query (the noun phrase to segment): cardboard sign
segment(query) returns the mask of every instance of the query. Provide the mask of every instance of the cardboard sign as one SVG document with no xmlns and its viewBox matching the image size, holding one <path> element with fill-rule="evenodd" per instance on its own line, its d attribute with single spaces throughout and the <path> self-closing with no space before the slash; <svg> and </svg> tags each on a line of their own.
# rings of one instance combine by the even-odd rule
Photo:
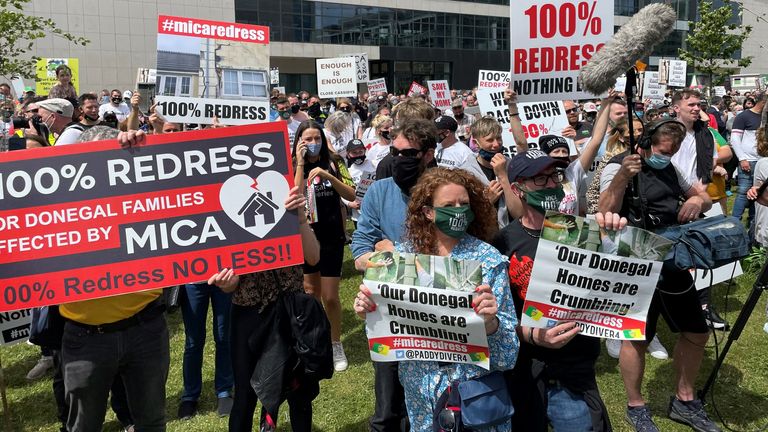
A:
<svg viewBox="0 0 768 432">
<path fill-rule="evenodd" d="M 11 345 L 25 341 L 29 338 L 32 315 L 32 309 L 23 309 L 16 311 L 4 312 L 0 313 L 0 345 Z"/>
<path fill-rule="evenodd" d="M 427 85 L 433 106 L 443 111 L 451 107 L 451 94 L 447 80 L 438 80 L 434 81 L 427 81 Z"/>
<path fill-rule="evenodd" d="M 571 0 L 516 0 L 510 2 L 511 17 L 510 40 L 515 42 L 511 44 L 512 87 L 521 102 L 526 102 L 594 98 L 595 96 L 581 89 L 578 80 L 579 69 L 614 35 L 614 0 L 596 0 L 575 3 Z"/>
<path fill-rule="evenodd" d="M 356 76 L 357 82 L 362 83 L 370 81 L 368 54 L 366 53 L 354 53 L 352 54 L 343 54 L 339 57 L 352 57 L 355 59 L 356 69 Z"/>
<path fill-rule="evenodd" d="M 606 231 L 599 228 L 596 221 L 574 216 L 548 212 L 545 225 L 540 238 L 524 304 L 521 325 L 548 328 L 562 321 L 574 321 L 581 329 L 581 335 L 626 340 L 641 340 L 645 339 L 647 314 L 661 270 L 663 258 L 673 243 L 650 232 L 632 227 L 619 231 Z"/>
<path fill-rule="evenodd" d="M 215 116 L 222 125 L 244 125 L 265 122 L 269 121 L 270 106 L 268 101 L 230 100 L 221 99 L 156 96 L 155 101 L 161 113 L 167 121 L 177 123 L 213 124 Z"/>
<path fill-rule="evenodd" d="M 156 84 L 157 78 L 157 69 L 142 68 L 138 68 L 136 82 L 137 86 L 140 84 Z"/>
<path fill-rule="evenodd" d="M 0 284 L 0 312 L 99 298 L 204 280 L 223 268 L 231 268 L 242 274 L 299 264 L 304 261 L 296 214 L 285 210 L 284 202 L 294 181 L 284 121 L 265 124 L 148 136 L 146 145 L 123 150 L 116 140 L 57 147 L 43 151 L 19 151 L 0 154 Z"/>
<path fill-rule="evenodd" d="M 713 90 L 716 96 L 721 96 L 719 97 L 725 96 L 727 92 L 725 87 L 723 86 L 715 86 L 714 85 Z"/>
<path fill-rule="evenodd" d="M 671 87 L 685 87 L 687 79 L 687 62 L 682 60 L 665 60 L 668 64 L 667 68 L 668 74 L 667 81 L 667 85 Z"/>
<path fill-rule="evenodd" d="M 385 78 L 379 78 L 374 80 L 368 81 L 367 86 L 369 95 L 372 96 L 377 94 L 381 92 L 387 93 L 387 87 Z"/>
<path fill-rule="evenodd" d="M 488 89 L 503 90 L 509 87 L 510 81 L 510 72 L 506 71 L 478 70 L 478 89 L 482 89 L 484 88 Z"/>
<path fill-rule="evenodd" d="M 36 64 L 36 94 L 39 96 L 45 96 L 49 94 L 51 88 L 58 83 L 55 70 L 59 65 L 66 65 L 71 69 L 72 73 L 71 82 L 75 89 L 77 94 L 80 95 L 79 80 L 79 58 L 40 58 Z M 20 97 L 24 95 L 16 95 Z"/>
<path fill-rule="evenodd" d="M 659 72 L 655 72 L 645 71 L 643 80 L 642 97 L 644 99 L 649 99 L 655 102 L 663 102 L 665 97 L 666 86 L 659 84 Z"/>
<path fill-rule="evenodd" d="M 273 85 L 277 85 L 280 83 L 279 76 L 279 69 L 277 68 L 271 68 L 270 71 L 270 84 Z"/>
<path fill-rule="evenodd" d="M 414 81 L 415 82 L 412 82 L 407 93 L 407 97 L 411 97 L 415 95 L 427 94 L 428 92 L 427 88 Z"/>
<path fill-rule="evenodd" d="M 627 79 L 626 76 L 622 75 L 616 79 L 616 81 L 614 85 L 614 90 L 617 92 L 625 92 L 626 88 Z"/>
<path fill-rule="evenodd" d="M 167 106 L 163 113 L 169 121 L 184 123 L 212 124 L 217 110 L 222 124 L 245 124 L 266 120 L 257 115 L 255 106 L 268 105 L 270 88 L 269 27 L 246 24 L 161 15 L 158 17 L 156 89 L 157 100 L 165 100 Z M 186 108 L 181 99 L 188 99 Z"/>
<path fill-rule="evenodd" d="M 356 66 L 354 57 L 338 57 L 340 58 L 320 59 L 316 59 L 318 93 L 320 98 L 355 97 L 357 92 Z"/>
<path fill-rule="evenodd" d="M 474 311 L 472 304 L 474 288 L 482 282 L 482 269 L 480 261 L 466 260 L 457 260 L 453 258 L 392 252 L 378 252 L 370 257 L 363 283 L 370 289 L 376 310 L 366 314 L 366 331 L 372 361 L 385 362 L 408 360 L 475 364 L 488 370 L 490 366 L 490 354 L 482 318 Z"/>
</svg>

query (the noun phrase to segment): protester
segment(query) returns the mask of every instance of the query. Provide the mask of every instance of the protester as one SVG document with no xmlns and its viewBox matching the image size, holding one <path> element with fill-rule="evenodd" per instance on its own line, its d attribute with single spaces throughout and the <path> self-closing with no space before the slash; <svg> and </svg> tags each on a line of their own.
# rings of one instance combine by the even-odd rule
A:
<svg viewBox="0 0 768 432">
<path fill-rule="evenodd" d="M 122 122 L 126 119 L 130 112 L 129 106 L 123 101 L 121 92 L 117 89 L 112 89 L 109 102 L 99 106 L 99 117 L 104 121 L 106 113 L 114 113 L 118 123 Z"/>
<path fill-rule="evenodd" d="M 394 250 L 394 243 L 402 239 L 405 216 L 411 190 L 430 164 L 434 163 L 437 130 L 433 121 L 415 116 L 404 115 L 398 118 L 399 124 L 393 131 L 392 155 L 393 176 L 382 179 L 377 176 L 377 180 L 368 190 L 362 205 L 357 228 L 353 234 L 351 248 L 356 268 L 361 271 L 365 271 L 369 257 L 376 250 Z M 403 388 L 398 378 L 398 365 L 395 361 L 386 363 L 374 363 L 375 381 L 375 412 L 370 421 L 370 430 L 374 432 L 408 432 L 408 423 Z M 420 112 L 421 105 L 405 102 L 395 108 L 403 106 L 403 113 L 411 111 Z"/>
<path fill-rule="evenodd" d="M 351 210 L 350 218 L 353 222 L 356 229 L 363 197 L 367 189 L 362 190 L 362 181 L 368 181 L 372 182 L 375 178 L 375 168 L 371 161 L 367 159 L 365 146 L 361 140 L 357 139 L 353 139 L 348 144 L 346 149 L 347 153 L 347 164 L 350 176 L 356 188 L 356 198 L 352 201 L 342 200 Z"/>
<path fill-rule="evenodd" d="M 293 143 L 294 141 L 296 132 L 301 122 L 295 119 L 289 99 L 285 97 L 279 97 L 274 104 L 277 114 L 277 118 L 274 120 L 282 120 L 287 122 L 289 142 Z"/>
<path fill-rule="evenodd" d="M 600 397 L 595 375 L 595 363 L 600 353 L 600 339 L 579 335 L 579 327 L 573 322 L 561 322 L 550 328 L 533 328 L 518 326 L 518 336 L 521 340 L 519 357 L 513 370 L 506 373 L 507 385 L 514 404 L 513 431 L 547 432 L 549 423 L 556 430 L 581 431 L 611 431 L 606 409 Z M 516 186 L 513 190 L 522 204 L 522 217 L 511 219 L 508 225 L 499 232 L 492 244 L 510 260 L 508 274 L 517 315 L 520 319 L 541 232 L 544 222 L 545 203 L 552 208 L 559 208 L 557 197 L 563 194 L 561 184 L 565 177 L 561 169 L 568 165 L 565 161 L 554 159 L 539 150 L 528 150 L 518 154 L 509 161 L 507 178 Z"/>
<path fill-rule="evenodd" d="M 318 379 L 300 373 L 298 369 L 287 370 L 285 374 L 275 374 L 269 379 L 276 380 L 271 392 L 258 393 L 251 384 L 255 371 L 269 371 L 287 363 L 288 357 L 296 358 L 297 354 L 287 347 L 293 347 L 296 341 L 285 337 L 291 333 L 291 328 L 285 328 L 286 322 L 281 311 L 286 297 L 291 297 L 303 292 L 302 265 L 246 274 L 239 277 L 232 269 L 224 268 L 209 279 L 208 284 L 217 286 L 227 293 L 232 293 L 230 339 L 232 343 L 232 364 L 234 373 L 235 397 L 229 419 L 229 432 L 249 432 L 253 430 L 253 416 L 258 399 L 263 403 L 259 430 L 263 432 L 273 432 L 277 427 L 278 408 L 283 399 L 287 399 L 290 410 L 290 421 L 292 430 L 298 432 L 308 432 L 312 430 L 312 402 L 319 393 Z M 291 190 L 284 203 L 285 209 L 290 212 L 297 212 L 305 266 L 316 266 L 320 260 L 320 245 L 304 214 L 305 197 L 300 193 L 300 187 L 296 186 Z M 306 348 L 321 351 L 323 345 L 328 345 L 330 341 L 317 340 L 318 345 Z M 313 314 L 311 319 L 324 319 L 319 304 L 315 309 L 303 312 L 320 311 L 320 316 Z M 282 393 L 285 388 L 289 389 L 286 396 Z M 266 377 L 255 377 L 267 381 Z"/>
<path fill-rule="evenodd" d="M 512 300 L 507 291 L 506 259 L 487 243 L 496 231 L 495 216 L 493 208 L 484 196 L 483 185 L 470 174 L 460 170 L 434 168 L 420 177 L 411 192 L 406 219 L 406 236 L 396 246 L 397 251 L 451 257 L 455 259 L 479 260 L 482 264 L 483 274 L 482 284 L 476 288 L 473 303 L 475 310 L 483 319 L 488 340 L 491 370 L 506 370 L 514 365 L 519 344 L 514 329 L 517 323 Z M 485 374 L 485 370 L 474 365 L 456 363 L 448 364 L 430 361 L 402 361 L 399 366 L 399 378 L 404 388 L 411 430 L 421 432 L 433 432 L 433 415 L 438 399 L 454 381 L 466 381 Z M 355 301 L 354 310 L 362 318 L 375 307 L 367 287 L 361 285 Z M 476 430 L 511 431 L 508 422 L 491 428 Z"/>
<path fill-rule="evenodd" d="M 738 174 L 738 190 L 733 205 L 732 215 L 740 220 L 745 210 L 748 210 L 747 226 L 750 226 L 754 216 L 754 204 L 747 199 L 746 194 L 753 183 L 753 175 L 754 167 L 758 159 L 756 132 L 760 128 L 762 117 L 762 112 L 766 104 L 767 94 L 763 92 L 756 92 L 753 106 L 749 108 L 745 106 L 745 110 L 735 118 L 731 135 L 731 146 L 739 161 Z"/>
<path fill-rule="evenodd" d="M 339 297 L 339 288 L 345 241 L 345 218 L 342 214 L 341 198 L 352 201 L 356 198 L 354 188 L 343 182 L 340 168 L 344 164 L 331 153 L 321 126 L 313 121 L 306 121 L 301 124 L 297 130 L 293 146 L 295 169 L 295 184 L 302 185 L 302 191 L 306 188 L 309 199 L 310 222 L 321 246 L 321 258 L 317 265 L 304 265 L 304 283 L 306 291 L 321 299 L 331 324 L 331 336 L 333 343 L 334 370 L 342 371 L 347 369 L 348 364 L 341 340 L 341 307 Z"/>
<path fill-rule="evenodd" d="M 446 115 L 440 115 L 435 121 L 438 132 L 438 142 L 435 155 L 435 159 L 438 166 L 451 169 L 463 169 L 471 172 L 480 178 L 484 176 L 475 159 L 475 154 L 471 151 L 467 145 L 457 139 L 456 134 L 458 125 L 455 119 Z"/>
<path fill-rule="evenodd" d="M 71 120 L 74 112 L 74 107 L 67 99 L 58 99 L 54 98 L 41 101 L 36 104 L 42 122 L 53 134 L 57 134 L 59 138 L 65 129 L 71 124 Z"/>
<path fill-rule="evenodd" d="M 470 129 L 475 120 L 474 116 L 466 115 L 464 111 L 464 105 L 462 100 L 459 98 L 452 101 L 450 111 L 446 110 L 445 114 L 453 117 L 457 121 L 458 126 L 456 134 L 458 139 L 463 142 L 467 142 L 470 135 Z"/>
<path fill-rule="evenodd" d="M 587 141 L 592 134 L 593 125 L 591 122 L 584 120 L 580 120 L 580 116 L 579 107 L 571 100 L 567 100 L 563 102 L 566 116 L 569 124 L 560 134 L 564 137 L 573 140 L 576 147 L 579 148 Z M 593 108 L 595 104 L 592 104 L 589 108 Z"/>
<path fill-rule="evenodd" d="M 694 387 L 709 336 L 709 329 L 702 313 L 692 276 L 687 270 L 674 269 L 670 266 L 664 266 L 647 316 L 645 341 L 623 341 L 620 354 L 620 366 L 628 398 L 627 418 L 637 431 L 657 431 L 650 410 L 642 396 L 641 387 L 648 341 L 655 335 L 658 316 L 663 315 L 672 332 L 682 332 L 674 349 L 676 394 L 670 399 L 668 414 L 673 420 L 686 424 L 699 431 L 716 431 L 720 430 L 708 417 L 696 395 Z M 618 212 L 629 220 L 632 225 L 658 232 L 666 228 L 694 220 L 711 207 L 711 202 L 703 186 L 691 184 L 685 174 L 679 172 L 671 162 L 673 155 L 678 152 L 688 132 L 686 125 L 667 119 L 647 126 L 646 134 L 650 140 L 650 148 L 637 147 L 636 154 L 624 153 L 615 157 L 605 168 L 601 176 L 601 194 L 599 208 L 601 212 Z M 632 199 L 633 194 L 627 191 L 635 175 L 639 175 L 639 200 Z M 680 196 L 685 196 L 685 202 L 679 206 Z"/>
<path fill-rule="evenodd" d="M 98 111 L 99 107 L 97 99 L 95 95 L 89 93 L 85 93 L 78 98 L 78 103 L 81 109 L 82 115 L 78 122 L 73 122 L 66 126 L 64 130 L 60 134 L 56 141 L 56 145 L 65 145 L 79 142 L 80 135 L 86 130 L 98 124 L 99 124 Z"/>
<path fill-rule="evenodd" d="M 416 97 L 412 97 L 406 99 L 394 107 L 392 112 L 393 126 L 397 126 L 401 122 L 407 119 L 411 120 L 416 119 L 423 119 L 431 121 L 435 118 L 434 108 L 423 99 Z M 393 176 L 393 168 L 394 156 L 388 154 L 376 164 L 377 169 L 376 176 L 379 180 Z M 436 166 L 434 160 L 433 156 L 429 162 L 432 166 Z"/>
<path fill-rule="evenodd" d="M 49 98 L 76 99 L 78 98 L 76 90 L 74 86 L 71 82 L 72 76 L 72 70 L 66 65 L 62 64 L 56 67 L 55 72 L 58 83 L 53 86 L 49 91 L 48 96 Z"/>
<path fill-rule="evenodd" d="M 586 195 L 587 201 L 587 214 L 594 214 L 598 212 L 598 204 L 600 192 L 599 182 L 602 171 L 606 164 L 615 156 L 629 149 L 630 137 L 627 119 L 622 122 L 616 123 L 611 129 L 604 152 L 594 171 L 594 176 L 592 181 L 588 187 Z M 636 143 L 642 135 L 644 126 L 640 119 L 633 118 L 633 131 Z M 618 350 L 615 355 L 618 356 Z"/>
<path fill-rule="evenodd" d="M 380 161 L 386 157 L 390 153 L 391 139 L 391 132 L 393 121 L 391 117 L 382 114 L 378 114 L 371 123 L 371 127 L 375 130 L 375 138 L 366 144 L 367 158 L 376 168 Z"/>
<path fill-rule="evenodd" d="M 327 140 L 330 146 L 330 150 L 341 158 L 346 158 L 346 145 L 351 140 L 357 138 L 353 128 L 354 123 L 352 115 L 345 111 L 337 110 L 329 115 L 324 124 L 324 132 Z"/>
</svg>

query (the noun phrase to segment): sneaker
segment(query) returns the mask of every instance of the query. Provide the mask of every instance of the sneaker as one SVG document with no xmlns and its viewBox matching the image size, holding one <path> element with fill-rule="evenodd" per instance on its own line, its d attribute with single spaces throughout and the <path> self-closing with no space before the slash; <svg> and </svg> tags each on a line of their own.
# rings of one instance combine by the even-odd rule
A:
<svg viewBox="0 0 768 432">
<path fill-rule="evenodd" d="M 30 370 L 26 376 L 26 379 L 31 381 L 36 380 L 42 378 L 46 374 L 48 370 L 53 368 L 53 356 L 42 356 L 38 361 L 34 367 Z"/>
<path fill-rule="evenodd" d="M 337 371 L 345 371 L 348 367 L 348 362 L 341 342 L 333 342 L 332 341 L 334 370 Z"/>
<path fill-rule="evenodd" d="M 622 342 L 621 340 L 610 339 L 606 339 L 605 343 L 607 350 L 608 354 L 613 358 L 618 359 L 620 353 Z"/>
<path fill-rule="evenodd" d="M 728 330 L 729 326 L 727 322 L 718 315 L 715 309 L 709 306 L 705 309 L 703 309 L 704 316 L 707 323 L 710 328 L 718 330 Z"/>
<path fill-rule="evenodd" d="M 217 412 L 220 417 L 224 417 L 229 415 L 232 409 L 233 405 L 233 398 L 228 396 L 226 397 L 222 397 L 218 398 L 217 408 Z"/>
<path fill-rule="evenodd" d="M 188 420 L 195 416 L 197 413 L 198 404 L 197 401 L 182 401 L 178 409 L 178 418 L 181 420 Z"/>
<path fill-rule="evenodd" d="M 704 409 L 701 400 L 697 399 L 687 402 L 682 402 L 674 396 L 670 399 L 668 415 L 671 420 L 687 425 L 697 432 L 721 432 L 721 429 L 709 418 Z"/>
<path fill-rule="evenodd" d="M 659 429 L 653 421 L 651 415 L 650 410 L 647 406 L 631 407 L 628 406 L 626 413 L 625 420 L 633 427 L 636 432 L 659 432 Z"/>
<path fill-rule="evenodd" d="M 655 335 L 651 342 L 648 344 L 647 350 L 653 358 L 664 360 L 669 358 L 668 352 L 658 339 L 658 335 Z"/>
</svg>

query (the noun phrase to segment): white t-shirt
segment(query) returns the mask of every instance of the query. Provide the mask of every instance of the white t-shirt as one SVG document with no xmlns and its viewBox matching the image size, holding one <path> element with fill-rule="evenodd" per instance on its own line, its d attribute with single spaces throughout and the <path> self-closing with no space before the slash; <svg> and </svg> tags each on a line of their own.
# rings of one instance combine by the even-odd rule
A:
<svg viewBox="0 0 768 432">
<path fill-rule="evenodd" d="M 580 216 L 579 199 L 580 192 L 586 188 L 586 183 L 587 175 L 578 159 L 568 165 L 565 171 L 565 182 L 562 184 L 565 195 L 560 205 L 559 210 L 560 213 Z"/>
<path fill-rule="evenodd" d="M 357 198 L 361 203 L 368 188 L 373 181 L 375 181 L 375 174 L 376 168 L 366 156 L 366 160 L 360 164 L 350 164 L 348 168 L 349 174 L 355 185 L 355 193 Z M 360 214 L 360 209 L 350 209 L 350 218 L 355 221 L 357 221 Z M 346 200 L 343 200 L 346 205 L 350 202 Z"/>
<path fill-rule="evenodd" d="M 671 160 L 680 174 L 682 174 L 691 185 L 700 182 L 696 174 L 697 163 L 696 156 L 696 144 L 694 132 L 688 131 L 677 153 L 672 156 Z"/>
<path fill-rule="evenodd" d="M 110 112 L 115 113 L 118 122 L 122 122 L 126 119 L 130 112 L 130 107 L 124 102 L 122 102 L 116 107 L 111 103 L 107 103 L 99 106 L 99 117 L 102 121 L 105 114 Z"/>
<path fill-rule="evenodd" d="M 366 144 L 366 158 L 376 167 L 380 161 L 390 153 L 390 144 L 386 144 L 382 145 L 378 141 L 374 141 Z"/>
<path fill-rule="evenodd" d="M 301 122 L 294 119 L 291 119 L 288 123 L 287 127 L 289 140 L 289 147 L 292 151 L 296 133 L 298 128 L 301 123 Z"/>
<path fill-rule="evenodd" d="M 755 226 L 754 233 L 756 241 L 763 246 L 768 246 L 768 207 L 765 206 L 755 201 L 755 215 L 754 220 Z M 760 158 L 756 163 L 753 175 L 753 186 L 759 186 L 766 181 L 768 181 L 768 158 Z"/>
<path fill-rule="evenodd" d="M 436 162 L 439 167 L 454 169 L 455 168 L 462 168 L 468 159 L 475 157 L 474 154 L 467 145 L 459 141 L 446 148 L 443 148 L 441 143 L 436 146 L 435 156 Z"/>
<path fill-rule="evenodd" d="M 77 143 L 80 136 L 84 131 L 77 127 L 67 127 L 58 137 L 55 142 L 55 145 L 65 145 Z"/>
</svg>

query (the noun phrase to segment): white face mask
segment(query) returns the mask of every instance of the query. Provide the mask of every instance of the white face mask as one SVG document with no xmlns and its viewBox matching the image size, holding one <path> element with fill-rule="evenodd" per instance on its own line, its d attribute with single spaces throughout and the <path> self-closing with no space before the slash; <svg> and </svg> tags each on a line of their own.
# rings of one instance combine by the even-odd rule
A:
<svg viewBox="0 0 768 432">
<path fill-rule="evenodd" d="M 53 125 L 56 121 L 55 114 L 50 113 L 47 119 L 43 120 L 43 124 L 44 124 L 49 128 L 47 129 L 52 130 Z M 49 125 L 49 121 L 50 119 L 50 123 Z"/>
</svg>

